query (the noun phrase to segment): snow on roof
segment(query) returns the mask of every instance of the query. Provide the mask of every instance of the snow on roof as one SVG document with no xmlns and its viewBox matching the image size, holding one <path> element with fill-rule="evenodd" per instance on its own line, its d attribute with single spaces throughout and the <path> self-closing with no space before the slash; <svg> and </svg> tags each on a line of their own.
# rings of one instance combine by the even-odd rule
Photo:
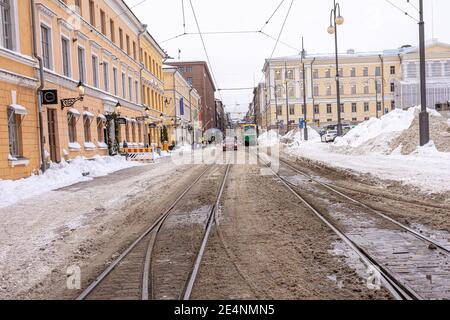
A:
<svg viewBox="0 0 450 320">
<path fill-rule="evenodd" d="M 27 115 L 28 113 L 27 108 L 23 106 L 18 104 L 12 104 L 8 106 L 10 107 L 9 108 L 14 110 L 15 113 L 21 115 Z"/>
</svg>

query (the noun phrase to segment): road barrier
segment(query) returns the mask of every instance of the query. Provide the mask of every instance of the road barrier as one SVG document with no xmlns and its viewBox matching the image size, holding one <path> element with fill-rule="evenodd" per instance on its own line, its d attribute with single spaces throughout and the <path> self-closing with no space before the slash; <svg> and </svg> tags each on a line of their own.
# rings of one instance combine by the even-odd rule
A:
<svg viewBox="0 0 450 320">
<path fill-rule="evenodd" d="M 128 160 L 132 161 L 149 162 L 153 162 L 154 160 L 153 148 L 124 148 L 123 150 L 123 154 L 127 159 Z"/>
</svg>

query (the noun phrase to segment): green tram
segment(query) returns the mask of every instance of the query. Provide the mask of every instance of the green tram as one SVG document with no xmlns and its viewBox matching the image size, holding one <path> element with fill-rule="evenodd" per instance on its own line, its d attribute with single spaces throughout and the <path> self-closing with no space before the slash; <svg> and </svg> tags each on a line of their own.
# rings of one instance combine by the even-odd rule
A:
<svg viewBox="0 0 450 320">
<path fill-rule="evenodd" d="M 256 125 L 252 124 L 245 124 L 247 125 L 243 125 L 243 133 L 244 137 L 243 141 L 244 141 L 246 147 L 255 146 L 257 145 L 257 129 Z"/>
</svg>

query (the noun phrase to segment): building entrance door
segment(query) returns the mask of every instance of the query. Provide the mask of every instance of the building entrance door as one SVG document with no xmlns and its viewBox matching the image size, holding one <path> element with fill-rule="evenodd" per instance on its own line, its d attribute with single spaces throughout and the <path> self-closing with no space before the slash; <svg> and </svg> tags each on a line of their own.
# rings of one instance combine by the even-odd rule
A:
<svg viewBox="0 0 450 320">
<path fill-rule="evenodd" d="M 57 123 L 57 113 L 56 109 L 52 109 L 48 108 L 47 110 L 48 130 L 49 147 L 50 157 L 52 162 L 57 162 L 59 161 L 57 153 L 57 127 L 56 129 Z"/>
</svg>

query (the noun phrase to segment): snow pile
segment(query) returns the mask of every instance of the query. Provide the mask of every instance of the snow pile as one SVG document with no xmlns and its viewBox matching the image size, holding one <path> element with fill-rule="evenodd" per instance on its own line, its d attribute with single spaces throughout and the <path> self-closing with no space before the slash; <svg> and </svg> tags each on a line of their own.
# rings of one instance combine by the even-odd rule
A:
<svg viewBox="0 0 450 320">
<path fill-rule="evenodd" d="M 373 118 L 360 124 L 348 132 L 345 136 L 337 138 L 333 145 L 333 146 L 344 149 L 346 151 L 351 152 L 358 151 L 350 149 L 357 149 L 363 153 L 367 151 L 378 152 L 383 153 L 388 152 L 390 143 L 394 139 L 403 131 L 408 129 L 411 125 L 415 117 L 417 108 L 411 108 L 406 111 L 399 109 L 394 110 L 378 119 L 379 118 Z"/>
<path fill-rule="evenodd" d="M 304 130 L 302 129 L 296 129 L 289 132 L 279 140 L 283 143 L 287 144 L 290 148 L 298 147 L 303 143 L 305 143 L 304 134 Z M 312 128 L 308 126 L 308 142 L 316 142 L 321 140 L 321 138 L 318 132 Z"/>
<path fill-rule="evenodd" d="M 260 135 L 260 136 L 258 139 L 259 144 L 265 146 L 272 146 L 276 145 L 280 143 L 280 136 L 276 130 L 271 130 L 269 131 L 264 133 Z"/>
<path fill-rule="evenodd" d="M 113 157 L 103 157 L 97 156 L 92 160 L 88 160 L 82 157 L 78 157 L 69 162 L 63 160 L 60 164 L 53 163 L 47 171 L 42 175 L 36 176 L 32 176 L 28 178 L 14 181 L 8 180 L 0 180 L 0 207 L 5 207 L 16 203 L 22 200 L 77 183 L 79 182 L 91 180 L 96 177 L 105 176 L 113 172 L 134 166 L 140 165 L 138 163 L 125 161 L 125 158 L 119 156 Z"/>
</svg>

